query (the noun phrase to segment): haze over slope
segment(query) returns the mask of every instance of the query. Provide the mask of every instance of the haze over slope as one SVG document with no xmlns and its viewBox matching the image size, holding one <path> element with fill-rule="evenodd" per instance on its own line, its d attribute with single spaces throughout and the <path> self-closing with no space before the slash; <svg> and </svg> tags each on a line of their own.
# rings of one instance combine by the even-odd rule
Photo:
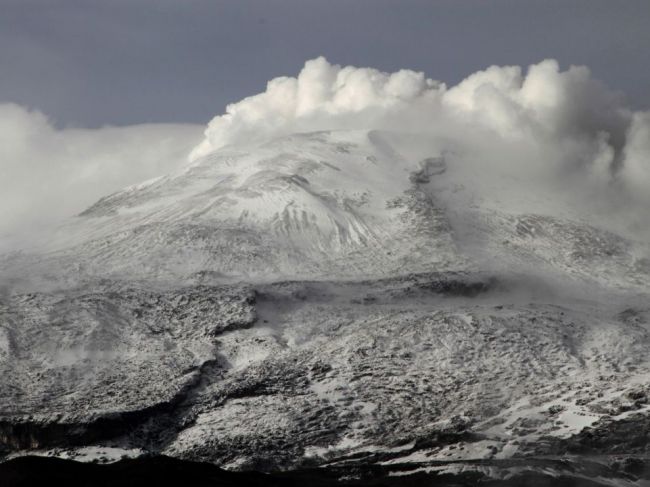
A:
<svg viewBox="0 0 650 487">
<path fill-rule="evenodd" d="M 48 233 L 51 227 L 79 212 L 102 196 L 130 185 L 175 169 L 184 160 L 187 153 L 200 138 L 201 126 L 185 124 L 145 124 L 123 127 L 105 127 L 98 129 L 86 129 L 75 127 L 58 127 L 41 112 L 11 103 L 0 103 L 0 252 L 7 249 L 28 245 L 36 233 Z M 23 238 L 15 239 L 22 233 Z"/>
</svg>

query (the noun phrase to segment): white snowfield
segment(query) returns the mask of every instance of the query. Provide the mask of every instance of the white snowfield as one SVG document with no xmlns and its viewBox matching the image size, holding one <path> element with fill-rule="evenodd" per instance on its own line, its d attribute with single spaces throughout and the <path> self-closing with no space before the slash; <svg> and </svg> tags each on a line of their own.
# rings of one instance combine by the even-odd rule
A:
<svg viewBox="0 0 650 487">
<path fill-rule="evenodd" d="M 588 452 L 592 455 L 645 454 L 649 427 L 650 361 L 650 246 L 640 235 L 589 212 L 562 187 L 550 195 L 516 174 L 476 173 L 446 141 L 379 131 L 339 131 L 296 134 L 257 144 L 228 146 L 197 160 L 180 171 L 107 196 L 75 218 L 49 240 L 0 258 L 0 442 L 8 450 L 97 448 L 160 452 L 185 458 L 207 460 L 231 468 L 272 468 L 363 461 L 381 464 L 434 464 Z"/>
</svg>

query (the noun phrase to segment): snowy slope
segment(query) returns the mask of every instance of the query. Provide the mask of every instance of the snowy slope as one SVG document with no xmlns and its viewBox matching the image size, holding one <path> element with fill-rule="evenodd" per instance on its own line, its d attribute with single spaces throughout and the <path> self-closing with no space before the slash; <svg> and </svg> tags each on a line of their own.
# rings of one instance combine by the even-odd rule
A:
<svg viewBox="0 0 650 487">
<path fill-rule="evenodd" d="M 197 160 L 181 170 L 103 198 L 45 241 L 0 259 L 3 280 L 0 299 L 0 440 L 7 450 L 96 447 L 158 452 L 191 459 L 202 459 L 233 468 L 285 468 L 360 460 L 388 466 L 407 464 L 422 468 L 481 469 L 470 462 L 587 451 L 610 457 L 624 442 L 615 429 L 628 422 L 642 432 L 650 421 L 648 413 L 650 324 L 648 305 L 650 253 L 647 243 L 592 216 L 565 192 L 548 195 L 515 174 L 477 173 L 445 141 L 374 130 L 294 134 L 259 144 L 234 144 Z M 649 442 L 642 434 L 630 449 L 640 456 Z"/>
<path fill-rule="evenodd" d="M 78 216 L 42 247 L 25 253 L 26 258 L 4 259 L 4 274 L 25 278 L 25 268 L 64 281 L 73 269 L 71 280 L 100 277 L 182 280 L 207 272 L 226 280 L 250 279 L 379 277 L 414 272 L 473 269 L 514 270 L 596 281 L 609 285 L 644 288 L 648 285 L 650 246 L 601 226 L 603 221 L 578 208 L 565 193 L 549 194 L 530 182 L 516 180 L 517 175 L 486 171 L 478 174 L 475 167 L 463 165 L 463 158 L 456 157 L 444 141 L 380 131 L 344 131 L 295 134 L 258 145 L 229 146 L 198 160 L 177 173 L 144 183 L 104 198 Z"/>
<path fill-rule="evenodd" d="M 55 242 L 47 241 L 48 250 L 56 249 L 56 254 L 47 254 L 40 266 L 68 262 L 75 267 L 75 274 L 146 278 L 183 278 L 197 272 L 215 272 L 225 277 L 267 279 L 275 277 L 358 276 L 389 275 L 393 273 L 463 267 L 462 259 L 456 252 L 447 220 L 432 198 L 420 189 L 420 180 L 426 172 L 444 170 L 439 159 L 423 162 L 403 159 L 384 143 L 379 133 L 356 132 L 300 134 L 279 139 L 260 146 L 227 148 L 199 160 L 178 173 L 139 185 L 102 199 L 64 228 Z"/>
</svg>

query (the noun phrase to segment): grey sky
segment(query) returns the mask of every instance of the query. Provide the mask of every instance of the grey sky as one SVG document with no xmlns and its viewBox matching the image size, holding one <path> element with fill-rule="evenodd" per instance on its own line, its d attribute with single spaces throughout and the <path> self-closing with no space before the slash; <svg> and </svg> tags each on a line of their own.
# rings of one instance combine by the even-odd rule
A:
<svg viewBox="0 0 650 487">
<path fill-rule="evenodd" d="M 0 0 L 0 102 L 10 101 L 40 109 L 53 118 L 58 125 L 91 127 L 144 122 L 205 122 L 223 110 L 225 104 L 264 90 L 266 81 L 278 75 L 295 75 L 306 60 L 324 54 L 331 62 L 371 67 L 392 71 L 403 67 L 423 71 L 430 77 L 453 83 L 490 64 L 528 64 L 553 56 L 564 66 L 586 63 L 597 78 L 626 93 L 631 104 L 642 109 L 650 106 L 650 1 L 646 0 L 443 0 L 95 0 Z"/>
</svg>

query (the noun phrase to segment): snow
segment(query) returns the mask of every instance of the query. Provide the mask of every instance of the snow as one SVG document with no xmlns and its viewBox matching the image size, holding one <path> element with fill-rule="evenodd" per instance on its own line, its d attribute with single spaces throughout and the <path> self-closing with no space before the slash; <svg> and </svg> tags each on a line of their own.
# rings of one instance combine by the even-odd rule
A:
<svg viewBox="0 0 650 487">
<path fill-rule="evenodd" d="M 126 448 L 111 446 L 88 446 L 90 447 L 47 449 L 36 449 L 14 452 L 7 456 L 5 460 L 27 455 L 44 456 L 66 459 L 72 459 L 76 461 L 85 462 L 111 463 L 126 458 L 135 458 L 144 454 L 144 451 L 140 449 Z"/>
<path fill-rule="evenodd" d="M 0 380 L 1 416 L 8 421 L 75 422 L 91 428 L 98 418 L 133 411 L 152 416 L 121 438 L 134 453 L 145 446 L 173 456 L 210 461 L 233 469 L 246 468 L 260 460 L 279 468 L 351 458 L 356 454 L 383 455 L 383 464 L 459 462 L 459 466 L 434 467 L 449 471 L 468 469 L 471 460 L 505 461 L 524 454 L 541 438 L 567 439 L 607 417 L 617 420 L 648 414 L 649 406 L 629 399 L 630 391 L 648 391 L 650 316 L 647 301 L 649 272 L 639 262 L 650 254 L 647 245 L 594 221 L 568 194 L 544 195 L 514 174 L 476 174 L 476 166 L 456 157 L 442 141 L 375 131 L 333 131 L 290 135 L 261 144 L 239 144 L 209 155 L 174 173 L 106 197 L 69 223 L 38 252 L 0 258 L 0 273 L 16 279 L 0 297 Z M 89 444 L 79 456 L 115 458 L 123 450 Z M 150 411 L 163 404 L 173 430 L 156 430 L 166 423 Z M 429 443 L 441 433 L 446 439 L 433 447 Z"/>
</svg>

